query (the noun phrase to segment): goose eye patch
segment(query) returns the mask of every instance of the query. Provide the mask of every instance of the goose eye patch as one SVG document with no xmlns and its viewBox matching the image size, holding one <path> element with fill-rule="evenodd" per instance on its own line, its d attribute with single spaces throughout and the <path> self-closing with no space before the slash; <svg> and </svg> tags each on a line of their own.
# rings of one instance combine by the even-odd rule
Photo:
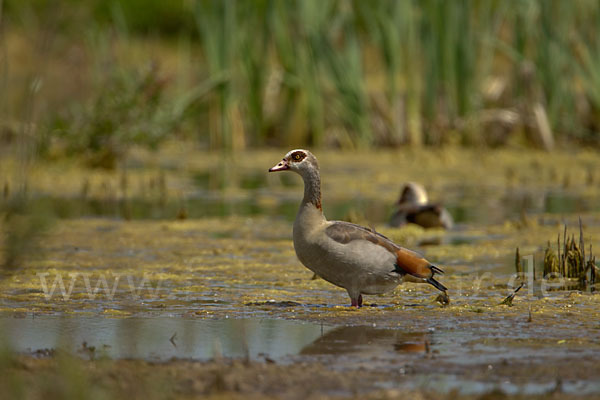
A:
<svg viewBox="0 0 600 400">
<path fill-rule="evenodd" d="M 299 151 L 297 152 L 292 153 L 291 158 L 294 162 L 299 162 L 303 160 L 306 156 L 306 154 L 302 152 Z"/>
</svg>

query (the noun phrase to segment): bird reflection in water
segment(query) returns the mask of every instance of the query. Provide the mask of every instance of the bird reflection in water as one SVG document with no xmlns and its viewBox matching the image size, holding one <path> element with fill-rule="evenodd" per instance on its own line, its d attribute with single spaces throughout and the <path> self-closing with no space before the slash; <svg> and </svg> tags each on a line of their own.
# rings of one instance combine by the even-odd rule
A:
<svg viewBox="0 0 600 400">
<path fill-rule="evenodd" d="M 356 353 L 373 356 L 390 353 L 390 349 L 398 353 L 410 353 L 425 354 L 430 352 L 430 339 L 431 333 L 415 332 L 406 332 L 399 329 L 385 329 L 368 326 L 344 326 L 332 330 L 326 333 L 302 349 L 300 355 L 307 355 L 358 354 Z"/>
</svg>

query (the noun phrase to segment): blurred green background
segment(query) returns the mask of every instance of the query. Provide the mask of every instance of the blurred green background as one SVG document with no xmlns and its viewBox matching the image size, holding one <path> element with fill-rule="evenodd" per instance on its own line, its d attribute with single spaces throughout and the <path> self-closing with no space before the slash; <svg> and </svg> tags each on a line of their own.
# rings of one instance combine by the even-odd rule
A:
<svg viewBox="0 0 600 400">
<path fill-rule="evenodd" d="M 194 140 L 205 148 L 233 151 L 256 146 L 297 146 L 357 148 L 454 144 L 484 146 L 524 145 L 550 149 L 557 144 L 599 144 L 600 121 L 600 2 L 593 0 L 503 0 L 344 1 L 322 0 L 295 1 L 95 0 L 0 0 L 0 138 L 3 148 L 24 138 L 31 155 L 54 158 L 75 155 L 84 157 L 89 165 L 114 168 L 132 145 L 155 147 L 166 139 Z"/>
</svg>

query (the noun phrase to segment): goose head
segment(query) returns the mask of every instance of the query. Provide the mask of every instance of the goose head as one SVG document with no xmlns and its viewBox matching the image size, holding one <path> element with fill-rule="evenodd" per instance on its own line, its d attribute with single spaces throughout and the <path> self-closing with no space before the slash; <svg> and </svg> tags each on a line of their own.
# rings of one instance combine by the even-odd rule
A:
<svg viewBox="0 0 600 400">
<path fill-rule="evenodd" d="M 295 172 L 304 177 L 311 175 L 319 171 L 318 163 L 316 158 L 310 151 L 302 149 L 296 149 L 288 152 L 278 164 L 269 169 L 269 172 L 285 171 L 288 170 Z"/>
<path fill-rule="evenodd" d="M 423 186 L 417 183 L 413 182 L 407 182 L 404 186 L 397 204 L 407 204 L 424 205 L 428 203 L 428 197 L 426 192 Z"/>
</svg>

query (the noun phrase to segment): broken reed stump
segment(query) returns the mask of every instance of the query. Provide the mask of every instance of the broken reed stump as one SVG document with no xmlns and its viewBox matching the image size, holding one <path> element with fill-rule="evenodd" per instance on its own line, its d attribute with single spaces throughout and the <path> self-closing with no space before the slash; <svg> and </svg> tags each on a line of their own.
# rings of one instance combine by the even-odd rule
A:
<svg viewBox="0 0 600 400">
<path fill-rule="evenodd" d="M 588 257 L 586 257 L 585 250 L 585 245 L 581 218 L 579 218 L 579 240 L 577 241 L 574 235 L 568 236 L 566 223 L 564 227 L 562 246 L 559 233 L 557 240 L 557 254 L 552 250 L 549 241 L 545 251 L 543 271 L 543 275 L 546 279 L 563 277 L 564 278 L 577 279 L 579 284 L 578 289 L 583 290 L 589 287 L 593 292 L 596 279 L 596 272 L 597 268 L 593 254 L 590 245 Z"/>
<path fill-rule="evenodd" d="M 543 279 L 564 278 L 573 279 L 578 281 L 577 285 L 568 285 L 564 287 L 567 289 L 571 288 L 573 289 L 584 290 L 588 287 L 593 292 L 595 288 L 597 277 L 600 273 L 600 269 L 596 264 L 596 259 L 592 252 L 592 245 L 589 246 L 589 251 L 586 258 L 585 245 L 582 225 L 580 217 L 579 222 L 579 239 L 577 242 L 574 235 L 568 236 L 566 223 L 562 235 L 563 239 L 561 244 L 561 235 L 558 233 L 557 242 L 557 249 L 556 254 L 552 249 L 549 240 L 544 253 L 543 274 Z M 516 250 L 515 267 L 516 273 L 519 278 L 523 278 L 525 274 L 518 246 Z M 528 265 L 528 268 L 533 268 L 534 276 L 535 281 L 535 267 Z"/>
<path fill-rule="evenodd" d="M 549 240 L 545 251 L 543 264 L 544 266 L 543 276 L 554 275 L 560 273 L 559 268 L 559 259 L 560 255 L 558 256 L 552 251 Z"/>
<path fill-rule="evenodd" d="M 597 265 L 596 264 L 596 260 L 592 253 L 592 248 L 591 243 L 589 247 L 590 258 L 587 262 L 585 270 L 585 275 L 587 275 L 587 271 L 589 270 L 590 272 L 589 283 L 590 288 L 592 292 L 595 291 L 596 278 L 598 274 L 600 271 Z"/>
<path fill-rule="evenodd" d="M 515 267 L 517 278 L 521 279 L 525 279 L 525 269 L 523 265 L 518 246 L 516 249 L 515 260 Z M 536 280 L 535 261 L 536 260 L 532 259 L 532 264 L 527 263 L 527 271 L 531 272 L 534 281 Z"/>
<path fill-rule="evenodd" d="M 518 247 L 516 248 L 515 265 L 517 277 L 522 279 L 524 275 L 523 268 L 521 261 L 520 252 L 519 254 L 519 249 Z"/>
</svg>

